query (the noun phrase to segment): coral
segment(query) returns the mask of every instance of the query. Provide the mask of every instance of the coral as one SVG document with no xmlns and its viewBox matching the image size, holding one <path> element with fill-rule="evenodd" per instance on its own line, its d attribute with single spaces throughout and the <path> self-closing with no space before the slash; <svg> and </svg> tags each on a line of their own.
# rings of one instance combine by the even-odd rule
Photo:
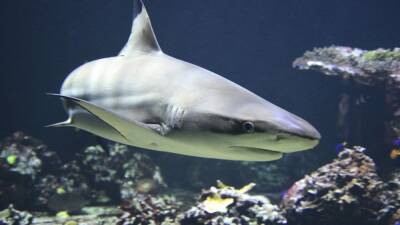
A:
<svg viewBox="0 0 400 225">
<path fill-rule="evenodd" d="M 12 136 L 5 139 L 1 142 L 0 147 L 1 169 L 7 173 L 12 173 L 24 176 L 30 177 L 30 179 L 34 180 L 36 176 L 37 176 L 41 169 L 42 163 L 38 156 L 38 149 L 44 148 L 42 144 L 37 140 L 31 137 L 27 136 L 20 132 L 15 132 Z"/>
<path fill-rule="evenodd" d="M 322 48 L 316 48 L 312 51 L 308 51 L 301 57 L 294 61 L 293 66 L 300 69 L 311 69 L 320 71 L 327 75 L 331 75 L 340 76 L 346 79 L 352 78 L 358 83 L 372 86 L 393 85 L 400 87 L 400 48 L 396 48 L 392 50 L 379 49 L 372 51 L 367 51 L 356 48 L 333 46 L 332 47 Z"/>
<path fill-rule="evenodd" d="M 282 204 L 285 213 L 284 213 L 290 224 L 313 224 L 317 225 L 352 224 L 383 224 L 385 219 L 388 217 L 386 214 L 391 212 L 385 209 L 391 205 L 388 199 L 388 193 L 384 184 L 377 174 L 374 161 L 364 153 L 365 148 L 359 147 L 354 147 L 354 149 L 344 149 L 333 162 L 322 167 L 294 184 L 285 195 Z"/>
<path fill-rule="evenodd" d="M 136 151 L 129 150 L 127 146 L 119 144 L 110 144 L 108 151 L 104 149 L 99 145 L 86 148 L 82 156 L 82 162 L 85 174 L 92 179 L 93 186 L 100 187 L 113 187 L 120 190 L 120 198 L 128 200 L 137 194 L 136 186 L 145 183 L 149 184 L 147 188 L 141 187 L 138 191 L 144 191 L 153 192 L 166 186 L 161 175 L 159 168 L 153 163 L 149 157 Z"/>
<path fill-rule="evenodd" d="M 14 205 L 10 205 L 7 209 L 5 209 L 2 211 L 0 211 L 0 224 L 3 225 L 28 225 L 32 224 L 33 216 L 29 213 L 16 210 L 13 206 Z"/>
<path fill-rule="evenodd" d="M 69 162 L 62 162 L 55 152 L 49 151 L 46 145 L 42 142 L 21 132 L 17 132 L 0 142 L 0 208 L 6 207 L 12 203 L 18 207 L 26 209 L 34 207 L 40 210 L 63 211 L 78 211 L 89 201 L 103 203 L 112 201 L 116 203 L 123 199 L 129 199 L 139 193 L 156 193 L 161 189 L 166 186 L 158 168 L 146 155 L 129 150 L 127 146 L 116 144 L 110 144 L 109 150 L 105 150 L 99 146 L 88 147 L 77 159 Z"/>
<path fill-rule="evenodd" d="M 43 171 L 50 169 L 56 168 L 60 166 L 60 161 L 55 152 L 49 151 L 46 145 L 42 142 L 21 132 L 16 132 L 10 136 L 4 139 L 0 143 L 0 208 L 6 207 L 12 203 L 21 208 L 28 208 L 31 204 L 33 196 L 33 189 L 32 187 Z"/>
<path fill-rule="evenodd" d="M 260 196 L 253 196 L 246 193 L 254 187 L 254 183 L 249 184 L 239 190 L 225 185 L 220 182 L 219 181 L 217 187 L 212 187 L 207 190 L 203 190 L 199 200 L 196 205 L 181 215 L 179 221 L 181 225 L 201 225 L 205 224 L 209 225 L 236 224 L 286 224 L 286 219 L 281 216 L 281 212 L 277 205 L 272 205 L 266 197 Z"/>
<path fill-rule="evenodd" d="M 131 200 L 128 204 L 122 207 L 123 213 L 118 220 L 117 225 L 164 225 L 175 224 L 176 217 L 182 204 L 181 202 L 177 201 L 174 197 L 166 195 L 156 196 L 146 195 L 140 194 L 131 199 Z"/>
<path fill-rule="evenodd" d="M 400 169 L 394 170 L 389 181 L 385 183 L 386 189 L 386 190 L 381 196 L 382 201 L 386 201 L 386 207 L 382 210 L 381 211 L 383 216 L 390 217 L 389 219 L 390 223 L 388 224 L 392 225 L 396 224 L 396 222 L 400 223 Z"/>
<path fill-rule="evenodd" d="M 82 172 L 76 161 L 72 161 L 63 165 L 56 174 L 48 174 L 40 178 L 35 186 L 36 194 L 37 192 L 36 204 L 37 208 L 42 206 L 53 211 L 75 211 L 81 209 L 87 202 L 90 197 L 90 192 L 87 180 L 82 174 Z"/>
</svg>

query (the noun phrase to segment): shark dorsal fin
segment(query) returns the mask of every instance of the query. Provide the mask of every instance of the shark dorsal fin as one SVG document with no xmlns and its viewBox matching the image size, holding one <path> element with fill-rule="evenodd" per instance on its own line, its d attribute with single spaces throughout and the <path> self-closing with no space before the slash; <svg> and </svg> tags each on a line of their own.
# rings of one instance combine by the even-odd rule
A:
<svg viewBox="0 0 400 225">
<path fill-rule="evenodd" d="M 161 48 L 159 46 L 155 35 L 148 15 L 145 7 L 142 0 L 134 0 L 134 9 L 132 27 L 131 33 L 127 42 L 124 47 L 119 54 L 121 56 L 127 56 L 134 55 L 137 53 L 161 52 Z"/>
</svg>

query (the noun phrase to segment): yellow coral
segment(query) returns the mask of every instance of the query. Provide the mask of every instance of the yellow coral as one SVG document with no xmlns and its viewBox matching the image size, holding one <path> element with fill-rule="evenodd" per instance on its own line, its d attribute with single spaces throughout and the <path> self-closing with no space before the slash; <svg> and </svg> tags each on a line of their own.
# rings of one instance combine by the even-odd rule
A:
<svg viewBox="0 0 400 225">
<path fill-rule="evenodd" d="M 203 200 L 204 210 L 209 213 L 214 213 L 218 212 L 223 213 L 227 212 L 227 207 L 233 203 L 235 199 L 231 198 L 222 198 L 218 193 L 214 193 L 212 196 L 208 196 L 206 200 L 204 202 Z M 236 191 L 240 194 L 242 194 L 246 193 L 252 189 L 255 185 L 255 183 L 251 183 L 245 186 L 238 190 L 233 187 L 229 186 L 225 184 L 221 181 L 217 179 L 217 188 L 220 189 L 230 189 Z"/>
<path fill-rule="evenodd" d="M 346 194 L 347 195 L 345 195 L 341 197 L 339 202 L 343 202 L 348 204 L 352 203 L 355 199 L 351 196 Z"/>
<path fill-rule="evenodd" d="M 13 165 L 16 164 L 17 160 L 17 156 L 15 155 L 10 155 L 8 156 L 7 156 L 6 160 L 9 165 Z"/>
<path fill-rule="evenodd" d="M 56 193 L 60 195 L 67 193 L 66 192 L 64 188 L 63 187 L 59 187 L 56 189 Z"/>
<path fill-rule="evenodd" d="M 61 211 L 57 213 L 56 216 L 57 217 L 61 219 L 66 219 L 70 217 L 69 213 L 66 211 Z"/>
<path fill-rule="evenodd" d="M 218 180 L 216 181 L 217 183 L 217 187 L 221 189 L 225 188 L 229 188 L 230 186 L 227 185 L 222 182 L 223 181 Z"/>
<path fill-rule="evenodd" d="M 221 196 L 217 194 L 212 195 L 214 196 L 210 196 L 203 202 L 204 206 L 204 210 L 209 213 L 214 213 L 219 212 L 224 213 L 227 211 L 227 207 L 233 203 L 235 201 L 231 198 L 221 198 Z"/>
<path fill-rule="evenodd" d="M 65 222 L 64 225 L 79 225 L 79 223 L 73 220 L 72 220 Z"/>
<path fill-rule="evenodd" d="M 254 183 L 248 183 L 250 184 L 246 185 L 240 189 L 239 188 L 238 192 L 244 194 L 242 193 L 246 193 L 252 189 L 256 184 Z"/>
</svg>

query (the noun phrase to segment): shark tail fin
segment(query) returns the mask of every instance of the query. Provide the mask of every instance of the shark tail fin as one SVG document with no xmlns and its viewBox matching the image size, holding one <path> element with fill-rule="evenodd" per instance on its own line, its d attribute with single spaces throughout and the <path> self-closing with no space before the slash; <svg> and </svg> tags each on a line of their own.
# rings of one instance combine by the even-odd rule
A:
<svg viewBox="0 0 400 225">
<path fill-rule="evenodd" d="M 148 17 L 147 11 L 142 1 L 143 0 L 134 0 L 134 9 L 132 26 L 131 33 L 127 42 L 122 50 L 120 51 L 119 56 L 126 56 L 135 55 L 135 53 L 144 53 L 157 52 L 161 52 L 161 48 L 160 48 L 152 27 L 149 16 Z"/>
</svg>

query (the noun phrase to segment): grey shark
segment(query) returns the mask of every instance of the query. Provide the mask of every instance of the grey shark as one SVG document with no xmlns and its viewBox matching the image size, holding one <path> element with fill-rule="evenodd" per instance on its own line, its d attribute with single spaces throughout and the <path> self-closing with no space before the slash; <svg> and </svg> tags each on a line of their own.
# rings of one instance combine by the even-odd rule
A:
<svg viewBox="0 0 400 225">
<path fill-rule="evenodd" d="M 271 103 L 242 87 L 208 70 L 170 56 L 164 53 L 159 46 L 145 7 L 141 0 L 135 0 L 134 5 L 135 11 L 131 33 L 128 41 L 118 56 L 100 59 L 89 62 L 75 69 L 64 81 L 59 96 L 63 100 L 64 106 L 69 116 L 67 120 L 50 126 L 57 127 L 75 127 L 113 141 L 142 148 L 192 156 L 230 160 L 265 161 L 280 159 L 283 154 L 312 148 L 317 145 L 321 136 L 317 130 L 306 121 Z"/>
</svg>

